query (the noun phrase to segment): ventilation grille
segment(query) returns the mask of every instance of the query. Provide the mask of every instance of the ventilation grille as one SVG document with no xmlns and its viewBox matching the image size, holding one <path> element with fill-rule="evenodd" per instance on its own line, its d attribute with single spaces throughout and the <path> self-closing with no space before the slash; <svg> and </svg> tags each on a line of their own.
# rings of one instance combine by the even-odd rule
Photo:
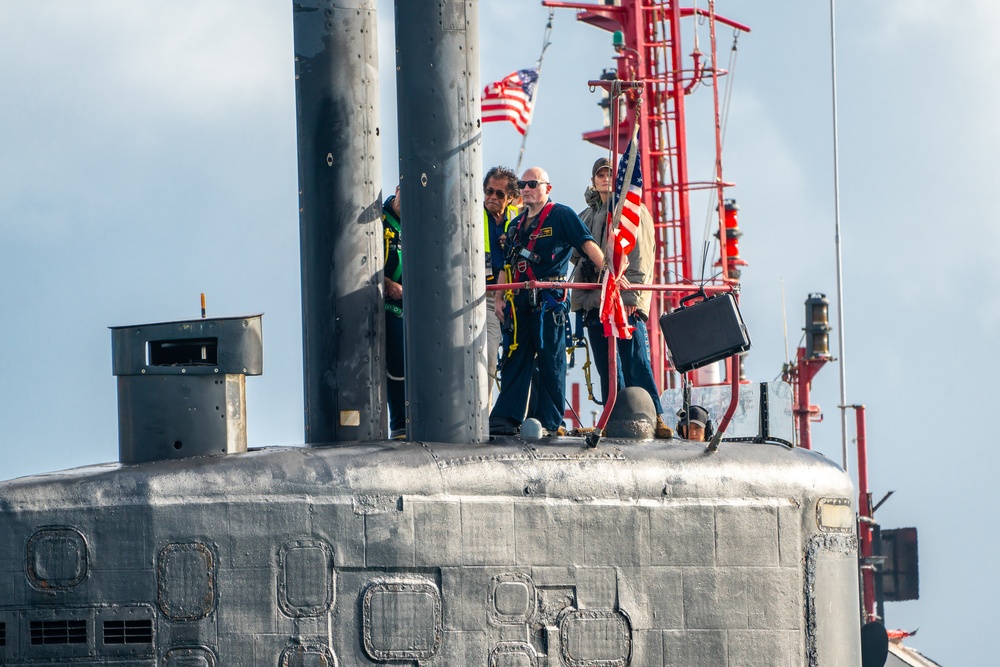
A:
<svg viewBox="0 0 1000 667">
<path fill-rule="evenodd" d="M 0 622 L 0 647 L 6 646 L 6 626 L 5 622 Z"/>
<path fill-rule="evenodd" d="M 151 644 L 153 639 L 152 620 L 127 620 L 103 621 L 103 641 L 104 645 L 121 644 Z"/>
<path fill-rule="evenodd" d="M 30 621 L 30 645 L 46 645 L 79 644 L 87 643 L 87 629 L 85 620 L 50 620 L 46 621 Z"/>
</svg>

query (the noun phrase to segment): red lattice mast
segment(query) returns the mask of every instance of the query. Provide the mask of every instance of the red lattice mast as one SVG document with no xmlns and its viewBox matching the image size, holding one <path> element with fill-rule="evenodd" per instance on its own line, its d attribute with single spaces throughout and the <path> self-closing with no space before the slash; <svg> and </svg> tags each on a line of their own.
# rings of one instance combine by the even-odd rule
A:
<svg viewBox="0 0 1000 667">
<path fill-rule="evenodd" d="M 730 185 L 722 180 L 721 133 L 718 86 L 720 76 L 726 73 L 717 67 L 715 28 L 720 23 L 748 33 L 748 27 L 714 14 L 714 1 L 709 2 L 707 10 L 684 8 L 670 0 L 621 0 L 619 4 L 597 4 L 545 0 L 543 6 L 578 9 L 577 20 L 616 34 L 617 76 L 621 80 L 642 82 L 644 91 L 639 109 L 641 164 L 644 181 L 644 202 L 656 225 L 656 254 L 654 283 L 658 285 L 689 285 L 695 291 L 699 276 L 694 275 L 689 192 L 709 188 L 716 190 L 720 239 L 726 239 L 724 189 Z M 715 172 L 711 181 L 692 182 L 688 172 L 688 152 L 684 97 L 702 81 L 712 87 L 715 103 Z M 711 37 L 711 51 L 705 59 L 696 49 L 686 60 L 681 45 L 681 19 L 697 14 L 707 18 Z M 648 327 L 654 375 L 660 388 L 668 387 L 667 360 L 658 325 L 652 324 Z M 662 290 L 652 292 L 650 320 L 657 323 L 660 314 L 674 309 L 687 292 Z M 616 129 L 623 147 L 631 135 L 637 96 L 625 96 L 627 113 L 617 114 L 621 121 Z M 612 127 L 584 133 L 584 139 L 606 149 L 610 146 Z M 726 271 L 709 283 L 738 283 L 738 273 Z M 724 242 L 720 244 L 719 265 L 729 268 Z"/>
</svg>

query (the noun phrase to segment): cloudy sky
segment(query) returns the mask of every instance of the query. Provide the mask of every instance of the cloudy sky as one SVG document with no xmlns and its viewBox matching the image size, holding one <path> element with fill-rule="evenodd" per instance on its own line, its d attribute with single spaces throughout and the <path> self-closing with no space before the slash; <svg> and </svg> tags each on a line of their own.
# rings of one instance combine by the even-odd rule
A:
<svg viewBox="0 0 1000 667">
<path fill-rule="evenodd" d="M 198 317 L 200 292 L 207 292 L 210 315 L 264 314 L 265 375 L 248 379 L 250 446 L 299 443 L 303 440 L 294 90 L 291 3 L 286 0 L 146 1 L 0 0 L 0 473 L 1 479 L 117 459 L 116 390 L 111 370 L 109 326 Z M 871 483 L 876 498 L 896 490 L 877 516 L 885 527 L 918 526 L 921 540 L 921 601 L 889 604 L 887 625 L 921 631 L 911 643 L 944 665 L 987 663 L 994 604 L 1000 593 L 992 557 L 1000 542 L 990 528 L 1000 503 L 986 492 L 1000 458 L 981 419 L 996 410 L 989 354 L 999 340 L 998 235 L 991 193 L 998 179 L 1000 85 L 992 75 L 1000 61 L 997 4 L 983 0 L 949 3 L 915 0 L 841 1 L 837 8 L 841 210 L 843 234 L 846 345 L 847 399 L 868 406 Z M 746 368 L 754 381 L 775 379 L 785 358 L 782 285 L 790 350 L 798 343 L 807 293 L 836 294 L 828 4 L 785 0 L 719 0 L 718 11 L 753 28 L 739 39 L 724 168 L 742 210 L 745 318 L 755 343 Z M 585 82 L 612 64 L 610 37 L 557 12 L 525 161 L 549 169 L 556 199 L 580 208 L 590 165 L 601 152 L 579 141 L 582 132 L 600 127 L 601 115 Z M 534 63 L 548 12 L 533 1 L 480 2 L 484 83 Z M 392 2 L 379 2 L 384 184 L 397 181 Z M 814 397 L 826 418 L 813 429 L 816 448 L 839 462 L 838 370 L 831 364 L 814 380 Z M 708 179 L 710 138 L 703 125 L 710 98 L 707 89 L 689 98 L 694 177 Z M 519 137 L 511 128 L 490 124 L 482 133 L 486 163 L 516 163 Z M 694 235 L 700 240 L 706 206 L 695 206 Z M 720 51 L 727 60 L 733 35 L 720 29 Z M 682 34 L 689 52 L 696 26 L 687 23 Z"/>
</svg>

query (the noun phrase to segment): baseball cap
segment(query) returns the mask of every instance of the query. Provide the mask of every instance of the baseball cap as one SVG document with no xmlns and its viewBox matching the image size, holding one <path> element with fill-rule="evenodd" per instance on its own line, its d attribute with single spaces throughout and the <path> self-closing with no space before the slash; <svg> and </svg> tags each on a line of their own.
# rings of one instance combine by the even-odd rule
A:
<svg viewBox="0 0 1000 667">
<path fill-rule="evenodd" d="M 687 419 L 685 419 L 685 414 L 683 410 L 679 411 L 678 416 L 682 423 L 688 423 L 697 425 L 704 428 L 709 420 L 709 414 L 703 407 L 696 405 L 692 405 L 689 409 Z"/>
<path fill-rule="evenodd" d="M 602 169 L 606 168 L 610 170 L 610 165 L 609 161 L 605 156 L 596 160 L 592 168 L 592 177 L 596 176 L 598 172 Z"/>
</svg>

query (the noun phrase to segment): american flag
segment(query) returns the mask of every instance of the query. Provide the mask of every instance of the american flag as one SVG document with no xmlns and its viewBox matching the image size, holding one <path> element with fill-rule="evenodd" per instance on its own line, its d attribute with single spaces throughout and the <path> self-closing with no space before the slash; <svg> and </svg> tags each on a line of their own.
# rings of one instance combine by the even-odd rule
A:
<svg viewBox="0 0 1000 667">
<path fill-rule="evenodd" d="M 531 118 L 534 102 L 534 95 L 539 76 L 537 68 L 517 70 L 500 81 L 487 85 L 482 96 L 482 122 L 508 121 L 514 124 L 518 131 L 524 136 Z"/>
<path fill-rule="evenodd" d="M 608 228 L 612 230 L 611 259 L 611 271 L 606 274 L 602 287 L 601 304 L 601 320 L 604 324 L 606 336 L 630 339 L 633 329 L 628 322 L 617 281 L 623 274 L 628 265 L 627 255 L 634 249 L 639 230 L 643 183 L 639 158 L 638 123 L 630 142 L 619 161 L 614 192 L 615 209 L 608 212 Z"/>
<path fill-rule="evenodd" d="M 621 255 L 628 255 L 634 247 L 639 231 L 643 181 L 639 159 L 638 134 L 637 132 L 630 142 L 619 162 L 615 186 L 616 216 L 620 216 L 617 227 L 613 227 L 616 241 L 621 250 Z M 627 178 L 629 182 L 628 188 L 623 187 Z"/>
</svg>

